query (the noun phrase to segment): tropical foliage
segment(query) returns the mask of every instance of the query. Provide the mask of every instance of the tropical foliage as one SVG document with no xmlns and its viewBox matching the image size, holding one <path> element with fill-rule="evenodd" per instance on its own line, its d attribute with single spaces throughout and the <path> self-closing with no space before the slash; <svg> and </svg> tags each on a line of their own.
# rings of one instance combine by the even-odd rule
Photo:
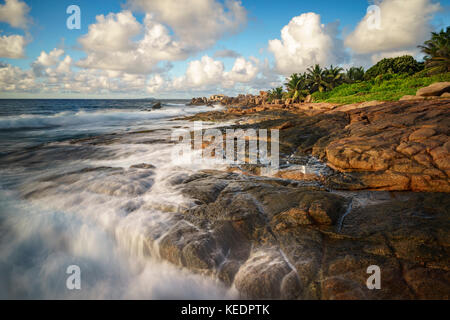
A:
<svg viewBox="0 0 450 320">
<path fill-rule="evenodd" d="M 353 83 L 359 81 L 363 81 L 364 79 L 365 72 L 363 67 L 352 67 L 346 71 L 346 82 L 351 83 Z"/>
<path fill-rule="evenodd" d="M 385 58 L 380 61 L 375 65 L 366 71 L 365 76 L 365 80 L 375 79 L 378 76 L 386 74 L 404 74 L 412 75 L 422 70 L 423 70 L 423 64 L 417 62 L 412 56 L 406 55 L 401 57 L 391 58 Z"/>
<path fill-rule="evenodd" d="M 317 92 L 315 91 L 323 92 L 331 88 L 331 85 L 328 80 L 328 75 L 327 71 L 323 69 L 317 64 L 313 67 L 311 67 L 307 69 L 307 83 L 311 92 Z"/>
<path fill-rule="evenodd" d="M 429 74 L 435 74 L 450 71 L 450 27 L 447 27 L 446 31 L 442 30 L 438 33 L 434 32 L 432 34 L 432 38 L 424 43 L 425 44 L 419 47 L 425 55 L 425 65 L 426 69 Z"/>
<path fill-rule="evenodd" d="M 270 102 L 274 100 L 281 99 L 283 98 L 283 87 L 278 87 L 271 90 L 269 90 L 268 94 L 269 100 Z"/>
<path fill-rule="evenodd" d="M 367 101 L 375 99 L 382 100 L 396 100 L 405 95 L 415 94 L 417 88 L 428 85 L 437 81 L 450 81 L 450 26 L 444 30 L 432 34 L 431 39 L 427 41 L 420 47 L 426 55 L 423 63 L 417 61 L 411 56 L 407 55 L 399 57 L 383 59 L 366 71 L 361 67 L 352 67 L 345 71 L 341 68 L 332 66 L 323 69 L 320 65 L 311 66 L 305 73 L 295 73 L 285 80 L 285 92 L 282 86 L 269 91 L 269 101 L 286 98 L 292 99 L 294 103 L 302 101 L 309 93 L 313 95 L 314 100 L 338 103 L 349 103 Z"/>
<path fill-rule="evenodd" d="M 384 101 L 395 101 L 406 95 L 415 95 L 419 87 L 424 87 L 436 82 L 441 82 L 450 81 L 450 72 L 431 76 L 427 76 L 419 77 L 402 74 L 390 75 L 380 80 L 373 79 L 366 81 L 362 81 L 354 83 L 344 84 L 330 91 L 321 93 L 319 92 L 312 94 L 314 101 L 344 104 L 356 103 L 375 100 Z"/>
<path fill-rule="evenodd" d="M 307 76 L 304 72 L 304 74 L 293 73 L 290 78 L 286 79 L 285 88 L 286 86 L 287 92 L 287 97 L 291 99 L 295 103 L 305 97 L 309 94 L 309 88 L 307 82 Z"/>
<path fill-rule="evenodd" d="M 333 67 L 333 65 L 331 65 L 329 69 L 325 69 L 326 77 L 330 88 L 334 88 L 344 83 L 345 78 L 345 74 L 343 73 L 344 69 L 339 67 Z"/>
</svg>

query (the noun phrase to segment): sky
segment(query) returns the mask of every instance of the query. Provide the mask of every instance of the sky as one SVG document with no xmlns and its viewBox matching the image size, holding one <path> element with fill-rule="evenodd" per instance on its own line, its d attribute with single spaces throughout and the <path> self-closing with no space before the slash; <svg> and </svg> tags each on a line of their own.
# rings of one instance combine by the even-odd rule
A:
<svg viewBox="0 0 450 320">
<path fill-rule="evenodd" d="M 0 0 L 0 98 L 188 98 L 196 96 L 207 96 L 218 93 L 233 95 L 240 93 L 254 93 L 281 85 L 286 77 L 295 72 L 303 72 L 315 63 L 323 66 L 336 65 L 346 68 L 353 66 L 369 67 L 383 58 L 409 54 L 419 60 L 423 58 L 417 46 L 429 38 L 432 31 L 437 31 L 450 25 L 450 0 L 381 0 L 377 1 L 357 0 L 273 1 L 263 0 L 35 0 Z M 73 5 L 79 7 L 79 13 L 67 9 Z"/>
</svg>

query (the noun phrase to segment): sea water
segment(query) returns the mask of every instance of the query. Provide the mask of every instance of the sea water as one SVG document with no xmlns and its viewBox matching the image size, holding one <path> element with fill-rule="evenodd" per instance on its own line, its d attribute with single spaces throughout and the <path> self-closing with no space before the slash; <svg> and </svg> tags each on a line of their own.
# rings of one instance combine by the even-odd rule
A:
<svg viewBox="0 0 450 320">
<path fill-rule="evenodd" d="M 208 167 L 208 164 L 175 164 L 171 161 L 172 149 L 171 132 L 177 128 L 190 128 L 190 123 L 175 118 L 220 108 L 186 106 L 187 101 L 177 100 L 162 101 L 163 109 L 151 110 L 152 100 L 0 100 L 0 299 L 211 299 L 234 298 L 235 294 L 210 277 L 193 274 L 162 261 L 158 255 L 158 241 L 171 226 L 173 214 L 181 207 L 189 205 L 191 200 L 183 197 L 169 182 L 176 178 Z M 80 266 L 81 289 L 70 290 L 66 285 L 68 276 L 66 269 L 72 265 Z"/>
</svg>

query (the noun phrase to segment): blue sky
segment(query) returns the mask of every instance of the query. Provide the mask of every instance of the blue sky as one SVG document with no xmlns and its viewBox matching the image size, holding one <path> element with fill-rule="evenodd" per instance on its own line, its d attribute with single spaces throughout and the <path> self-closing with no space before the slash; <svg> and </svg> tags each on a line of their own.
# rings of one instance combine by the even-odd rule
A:
<svg viewBox="0 0 450 320">
<path fill-rule="evenodd" d="M 196 38 L 183 35 L 183 28 L 189 31 L 190 25 L 183 26 L 176 17 L 171 16 L 174 7 L 166 8 L 166 4 L 148 4 L 154 1 L 137 0 L 123 1 L 101 0 L 6 0 L 26 4 L 26 25 L 16 26 L 7 18 L 3 18 L 0 10 L 0 28 L 2 37 L 22 36 L 26 43 L 21 54 L 3 54 L 0 47 L 0 62 L 12 70 L 0 69 L 0 97 L 91 97 L 170 96 L 183 97 L 218 92 L 233 93 L 241 91 L 255 91 L 274 84 L 290 72 L 301 72 L 311 63 L 370 66 L 379 58 L 400 53 L 410 53 L 420 58 L 415 48 L 426 36 L 420 32 L 436 30 L 450 25 L 450 0 L 385 0 L 377 2 L 362 0 L 327 1 L 323 0 L 309 1 L 229 0 L 237 5 L 235 15 L 231 14 L 223 26 L 209 19 L 213 11 L 197 12 L 195 6 L 230 12 L 227 2 L 215 0 L 185 0 L 193 3 L 186 14 L 193 17 L 191 23 L 199 26 L 191 30 Z M 97 23 L 97 15 L 118 14 L 128 10 L 132 11 L 127 20 L 130 26 L 139 25 L 143 28 L 139 33 L 129 35 L 130 49 L 126 49 L 125 44 L 117 50 L 123 50 L 122 61 L 115 62 L 114 58 L 96 47 L 95 41 L 100 41 L 99 46 L 105 45 L 101 38 L 108 38 L 108 28 L 103 28 L 98 37 L 90 33 L 89 27 Z M 145 35 L 144 22 L 145 15 L 152 16 L 153 22 L 166 28 L 169 40 L 180 42 L 176 46 L 180 51 L 165 59 L 153 56 L 166 56 L 162 53 L 147 52 L 137 59 L 144 65 L 128 66 L 126 54 L 132 55 Z M 356 30 L 367 13 L 368 6 L 376 3 L 381 9 L 383 28 L 375 38 L 381 41 L 370 51 L 364 50 L 366 38 L 374 34 L 364 35 L 364 28 L 357 34 Z M 81 30 L 69 30 L 66 26 L 66 7 L 75 4 L 81 8 Z M 412 30 L 404 32 L 409 26 L 397 26 L 394 12 L 399 5 L 406 9 L 396 13 L 406 23 L 413 20 Z M 55 52 L 55 59 L 42 59 L 43 63 L 36 61 L 43 51 L 48 54 L 56 48 L 62 51 Z M 86 86 L 74 85 L 76 81 L 89 81 L 90 77 L 98 77 L 91 80 L 97 90 L 88 90 Z M 231 57 L 216 56 L 216 52 L 230 49 L 238 55 Z M 281 30 L 289 25 L 287 32 L 293 40 L 282 39 Z M 68 55 L 71 59 L 68 68 L 58 64 Z M 333 33 L 322 27 L 331 24 L 339 29 Z M 155 65 L 154 69 L 147 71 L 146 60 Z M 200 74 L 205 71 L 204 78 L 191 76 L 194 71 Z M 398 36 L 399 46 L 395 46 L 397 38 L 385 36 L 390 33 Z M 269 40 L 279 39 L 280 43 L 269 45 Z M 2 81 L 2 71 L 11 79 Z M 41 71 L 37 73 L 34 67 L 41 63 Z M 303 18 L 290 24 L 294 16 Z M 98 66 L 106 60 L 110 61 L 107 66 Z M 80 43 L 81 37 L 88 37 L 84 44 Z M 78 63 L 89 57 L 91 62 Z M 112 23 L 119 16 L 110 16 Z M 5 5 L 5 0 L 0 0 L 0 5 Z M 188 83 L 185 89 L 180 83 Z M 349 43 L 348 39 L 352 39 L 355 45 Z M 167 52 L 174 48 L 168 45 Z M 16 84 L 11 75 L 17 77 Z M 239 15 L 245 11 L 245 18 Z M 311 30 L 304 34 L 302 30 Z"/>
</svg>

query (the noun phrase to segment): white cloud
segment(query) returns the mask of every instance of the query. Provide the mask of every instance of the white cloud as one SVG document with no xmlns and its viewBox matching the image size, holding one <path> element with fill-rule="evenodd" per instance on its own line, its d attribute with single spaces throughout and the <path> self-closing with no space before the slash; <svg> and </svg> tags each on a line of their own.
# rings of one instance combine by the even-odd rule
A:
<svg viewBox="0 0 450 320">
<path fill-rule="evenodd" d="M 157 74 L 150 76 L 143 74 L 136 74 L 119 71 L 110 70 L 88 69 L 72 70 L 73 60 L 69 55 L 64 55 L 64 51 L 60 49 L 54 49 L 48 52 L 41 52 L 40 56 L 31 64 L 33 68 L 27 71 L 6 64 L 0 65 L 0 90 L 15 92 L 39 92 L 47 94 L 58 93 L 107 94 L 141 95 L 146 94 L 164 95 L 172 97 L 183 95 L 192 95 L 192 93 L 207 95 L 211 92 L 219 92 L 232 95 L 242 92 L 257 92 L 256 90 L 265 78 L 259 73 L 261 65 L 259 61 L 255 58 L 246 59 L 242 57 L 236 59 L 230 71 L 225 70 L 224 63 L 207 56 L 189 63 L 186 71 L 183 76 L 172 79 L 167 75 Z"/>
<path fill-rule="evenodd" d="M 429 0 L 383 0 L 378 4 L 380 9 L 381 17 L 381 23 L 379 31 L 370 24 L 371 14 L 369 13 L 363 18 L 356 28 L 345 40 L 345 45 L 349 47 L 357 54 L 371 54 L 375 53 L 382 56 L 381 52 L 390 52 L 403 51 L 414 48 L 428 38 L 432 29 L 430 22 L 432 15 L 440 9 L 440 5 Z"/>
<path fill-rule="evenodd" d="M 147 84 L 147 92 L 152 94 L 157 93 L 164 88 L 165 85 L 167 85 L 166 81 L 165 81 L 161 75 L 157 74 L 150 78 Z"/>
<path fill-rule="evenodd" d="M 71 68 L 73 61 L 73 60 L 68 54 L 64 59 L 63 61 L 60 61 L 56 69 L 55 69 L 57 73 L 66 73 L 66 74 L 71 72 Z"/>
<path fill-rule="evenodd" d="M 281 31 L 281 40 L 277 39 L 269 41 L 269 49 L 274 55 L 276 64 L 276 68 L 281 74 L 288 75 L 297 72 L 303 72 L 309 67 L 315 64 L 325 65 L 338 64 L 345 61 L 346 55 L 342 42 L 337 37 L 338 25 L 337 23 L 326 26 L 321 23 L 320 15 L 310 12 L 293 18 Z"/>
<path fill-rule="evenodd" d="M 26 3 L 18 0 L 6 0 L 4 5 L 0 5 L 0 22 L 5 22 L 16 28 L 21 28 L 25 29 L 29 21 L 28 14 L 30 10 Z"/>
<path fill-rule="evenodd" d="M 141 26 L 129 10 L 115 14 L 111 13 L 105 17 L 104 15 L 98 15 L 96 18 L 96 23 L 89 26 L 89 30 L 88 34 L 80 38 L 79 41 L 85 50 L 105 53 L 113 51 L 126 51 L 134 49 L 134 43 L 130 40 L 141 32 Z"/>
<path fill-rule="evenodd" d="M 255 78 L 259 71 L 258 64 L 260 62 L 256 59 L 252 58 L 251 61 L 247 60 L 242 57 L 236 59 L 231 71 L 224 74 L 225 83 L 223 84 L 227 87 L 233 87 L 237 83 L 246 83 L 250 82 Z"/>
<path fill-rule="evenodd" d="M 147 85 L 147 76 L 117 71 L 87 69 L 83 69 L 76 71 L 72 71 L 73 59 L 68 55 L 64 56 L 64 50 L 55 48 L 49 52 L 42 51 L 39 56 L 32 64 L 31 70 L 23 70 L 18 67 L 14 67 L 8 64 L 0 64 L 0 91 L 9 92 L 29 92 L 52 93 L 75 93 L 98 94 L 113 94 L 117 93 L 128 94 L 137 94 L 145 92 Z"/>
<path fill-rule="evenodd" d="M 218 39 L 226 34 L 237 31 L 246 21 L 246 13 L 240 2 L 235 0 L 229 0 L 224 4 L 211 0 L 171 1 L 130 1 L 130 7 L 136 9 L 140 8 L 146 12 L 143 24 L 139 23 L 130 11 L 97 16 L 96 23 L 90 26 L 88 34 L 78 39 L 87 56 L 78 62 L 77 66 L 89 69 L 112 70 L 129 73 L 145 74 L 162 72 L 169 66 L 168 62 L 184 60 L 190 55 L 215 43 Z"/>
<path fill-rule="evenodd" d="M 202 90 L 211 89 L 217 90 L 225 88 L 227 89 L 234 88 L 236 85 L 249 83 L 254 79 L 255 79 L 259 71 L 259 62 L 256 58 L 251 58 L 248 60 L 242 57 L 236 59 L 232 68 L 230 71 L 226 71 L 223 62 L 212 58 L 208 56 L 204 56 L 199 60 L 191 61 L 188 65 L 185 75 L 175 78 L 170 85 L 169 83 L 168 89 L 172 89 L 179 90 L 186 89 L 198 91 Z"/>
<path fill-rule="evenodd" d="M 199 88 L 212 85 L 218 84 L 222 81 L 224 70 L 224 66 L 223 62 L 214 60 L 214 59 L 208 56 L 203 56 L 201 60 L 197 60 L 189 62 L 185 75 L 181 77 L 174 79 L 174 87 L 179 88 L 188 87 L 195 88 Z"/>
<path fill-rule="evenodd" d="M 42 51 L 40 55 L 35 62 L 37 64 L 41 65 L 45 67 L 48 67 L 56 65 L 59 61 L 60 60 L 59 58 L 64 54 L 64 50 L 55 48 L 47 54 L 45 51 Z"/>
<path fill-rule="evenodd" d="M 71 63 L 72 59 L 68 56 L 66 58 L 62 63 L 60 60 L 64 53 L 64 50 L 56 48 L 55 47 L 52 51 L 48 52 L 42 51 L 39 56 L 31 65 L 34 73 L 36 77 L 41 77 L 47 74 L 56 72 L 51 67 L 58 65 L 58 70 L 67 69 L 67 66 L 64 66 L 64 64 Z M 70 70 L 70 66 L 69 67 Z"/>
<path fill-rule="evenodd" d="M 14 35 L 8 36 L 2 35 L 4 36 L 0 36 L 0 57 L 17 59 L 24 57 L 24 48 L 26 44 L 24 37 L 19 35 Z"/>
<path fill-rule="evenodd" d="M 34 91 L 40 88 L 39 84 L 35 82 L 35 79 L 33 73 L 29 71 L 24 71 L 18 67 L 13 66 L 8 64 L 0 64 L 0 91 L 5 92 L 29 92 Z"/>
<path fill-rule="evenodd" d="M 171 61 L 183 59 L 187 57 L 187 53 L 181 48 L 178 42 L 172 40 L 167 28 L 155 21 L 151 15 L 146 14 L 143 26 L 137 21 L 130 11 L 125 11 L 116 14 L 112 13 L 105 17 L 102 15 L 97 17 L 97 22 L 89 27 L 89 33 L 79 40 L 84 50 L 87 54 L 86 58 L 79 61 L 77 65 L 84 68 L 95 69 L 120 71 L 130 73 L 139 73 L 144 74 L 156 71 L 158 70 L 158 63 L 162 61 Z M 142 36 L 140 40 L 133 41 L 137 36 Z"/>
<path fill-rule="evenodd" d="M 144 0 L 129 0 L 128 2 L 131 8 L 143 10 L 148 13 L 155 14 L 156 19 L 170 27 L 183 45 L 191 50 L 200 50 L 209 47 L 226 34 L 233 34 L 246 24 L 247 16 L 246 11 L 239 0 L 226 0 L 224 5 L 216 0 L 154 0 L 150 1 Z"/>
</svg>

